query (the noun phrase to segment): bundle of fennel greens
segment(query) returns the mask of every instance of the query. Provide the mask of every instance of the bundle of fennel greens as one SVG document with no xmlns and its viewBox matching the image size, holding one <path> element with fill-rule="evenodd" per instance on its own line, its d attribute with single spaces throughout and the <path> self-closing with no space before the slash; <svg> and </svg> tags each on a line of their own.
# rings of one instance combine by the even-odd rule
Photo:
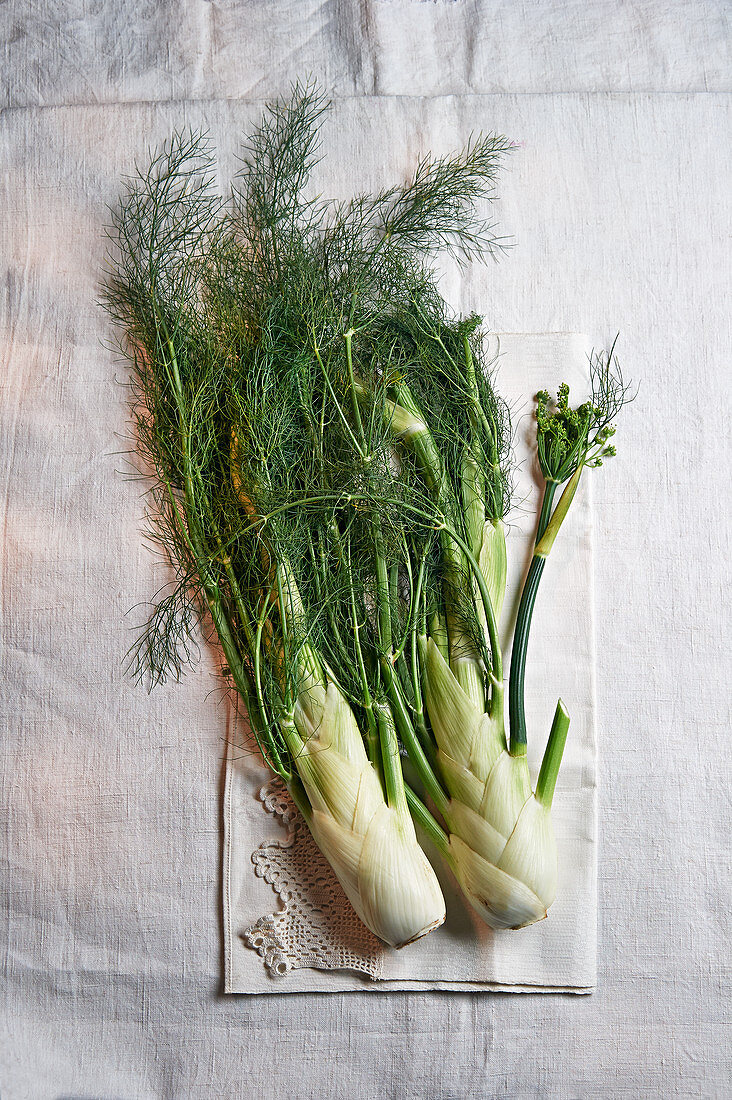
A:
<svg viewBox="0 0 732 1100">
<path fill-rule="evenodd" d="M 545 484 L 534 555 L 525 583 L 513 643 L 509 689 L 510 737 L 505 733 L 503 663 L 497 629 L 506 582 L 505 516 L 510 504 L 510 419 L 487 364 L 479 317 L 455 317 L 438 290 L 432 259 L 442 249 L 462 263 L 496 253 L 501 241 L 475 208 L 491 196 L 508 141 L 496 135 L 478 137 L 455 156 L 421 159 L 410 182 L 340 204 L 305 196 L 326 103 L 313 85 L 295 85 L 289 101 L 268 107 L 227 198 L 217 196 L 212 152 L 202 134 L 178 133 L 130 183 L 114 215 L 112 261 L 104 300 L 132 365 L 139 450 L 154 479 L 150 512 L 176 581 L 159 601 L 134 651 L 135 670 L 157 683 L 192 659 L 196 631 L 212 624 L 264 761 L 284 781 L 362 921 L 383 941 L 400 947 L 443 923 L 446 908 L 435 873 L 418 843 L 415 821 L 448 863 L 468 900 L 493 928 L 518 928 L 544 917 L 555 893 L 557 858 L 549 812 L 570 719 L 560 701 L 533 793 L 526 760 L 524 669 L 532 611 L 544 565 L 584 470 L 611 454 L 612 422 L 627 394 L 612 352 L 592 358 L 592 399 L 573 410 L 564 386 L 555 403 L 540 393 L 536 418 L 538 457 Z"/>
</svg>

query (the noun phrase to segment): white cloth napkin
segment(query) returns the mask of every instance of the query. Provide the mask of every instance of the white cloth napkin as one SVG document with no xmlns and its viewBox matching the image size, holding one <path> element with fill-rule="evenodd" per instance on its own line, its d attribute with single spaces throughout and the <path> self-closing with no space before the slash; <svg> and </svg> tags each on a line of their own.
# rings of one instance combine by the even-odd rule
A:
<svg viewBox="0 0 732 1100">
<path fill-rule="evenodd" d="M 594 727 L 594 677 L 591 536 L 591 507 L 588 477 L 581 487 L 550 557 L 537 601 L 527 662 L 526 695 L 529 763 L 535 779 L 559 694 L 571 713 L 571 727 L 552 809 L 559 859 L 558 896 L 545 921 L 521 931 L 493 932 L 468 908 L 449 872 L 436 861 L 448 908 L 445 926 L 399 952 L 382 946 L 360 924 L 304 827 L 284 804 L 285 828 L 264 807 L 261 793 L 270 776 L 247 743 L 243 728 L 229 740 L 224 812 L 225 832 L 224 863 L 225 989 L 233 993 L 407 989 L 554 991 L 591 992 L 596 972 L 596 749 Z M 555 390 L 561 381 L 569 382 L 573 399 L 582 400 L 587 394 L 589 343 L 585 337 L 564 333 L 496 335 L 492 338 L 498 387 L 509 402 L 514 416 L 516 473 L 508 541 L 509 573 L 502 637 L 510 639 L 522 578 L 530 558 L 539 491 L 531 445 L 533 396 L 541 388 Z M 277 811 L 278 799 L 268 787 L 268 808 Z"/>
</svg>

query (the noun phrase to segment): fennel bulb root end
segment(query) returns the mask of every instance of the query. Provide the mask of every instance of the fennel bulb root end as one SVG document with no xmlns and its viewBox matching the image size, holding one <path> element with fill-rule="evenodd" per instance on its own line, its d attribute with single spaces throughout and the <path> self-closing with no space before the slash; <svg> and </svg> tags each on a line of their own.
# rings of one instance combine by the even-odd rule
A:
<svg viewBox="0 0 732 1100">
<path fill-rule="evenodd" d="M 470 845 L 455 832 L 450 837 L 450 848 L 453 855 L 456 876 L 472 906 L 493 929 L 518 929 L 545 919 L 556 894 L 557 864 L 555 840 L 549 811 L 531 795 L 521 810 L 515 827 L 496 859 L 495 839 L 491 836 L 486 844 L 482 832 L 473 828 L 467 834 L 471 839 Z"/>
</svg>

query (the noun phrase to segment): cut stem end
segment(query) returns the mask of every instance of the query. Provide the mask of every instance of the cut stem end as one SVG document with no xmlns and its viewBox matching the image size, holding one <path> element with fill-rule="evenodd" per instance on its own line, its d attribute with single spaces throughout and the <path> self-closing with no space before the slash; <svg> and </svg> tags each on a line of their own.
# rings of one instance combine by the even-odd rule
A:
<svg viewBox="0 0 732 1100">
<path fill-rule="evenodd" d="M 570 717 L 560 698 L 557 704 L 552 725 L 544 755 L 536 788 L 535 796 L 537 800 L 548 809 L 552 803 L 557 778 L 563 755 L 570 723 Z"/>
</svg>

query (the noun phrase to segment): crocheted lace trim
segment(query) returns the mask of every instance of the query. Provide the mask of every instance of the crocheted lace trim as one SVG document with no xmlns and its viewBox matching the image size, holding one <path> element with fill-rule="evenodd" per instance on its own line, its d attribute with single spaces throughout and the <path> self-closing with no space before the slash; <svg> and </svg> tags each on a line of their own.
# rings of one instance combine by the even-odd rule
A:
<svg viewBox="0 0 732 1100">
<path fill-rule="evenodd" d="M 291 970 L 303 968 L 356 971 L 376 980 L 382 976 L 384 947 L 360 921 L 281 780 L 275 778 L 259 791 L 259 796 L 266 810 L 282 821 L 289 831 L 285 840 L 264 842 L 252 854 L 255 874 L 270 884 L 281 902 L 281 910 L 262 917 L 241 933 L 244 942 L 259 953 L 272 979 L 283 979 Z"/>
</svg>

